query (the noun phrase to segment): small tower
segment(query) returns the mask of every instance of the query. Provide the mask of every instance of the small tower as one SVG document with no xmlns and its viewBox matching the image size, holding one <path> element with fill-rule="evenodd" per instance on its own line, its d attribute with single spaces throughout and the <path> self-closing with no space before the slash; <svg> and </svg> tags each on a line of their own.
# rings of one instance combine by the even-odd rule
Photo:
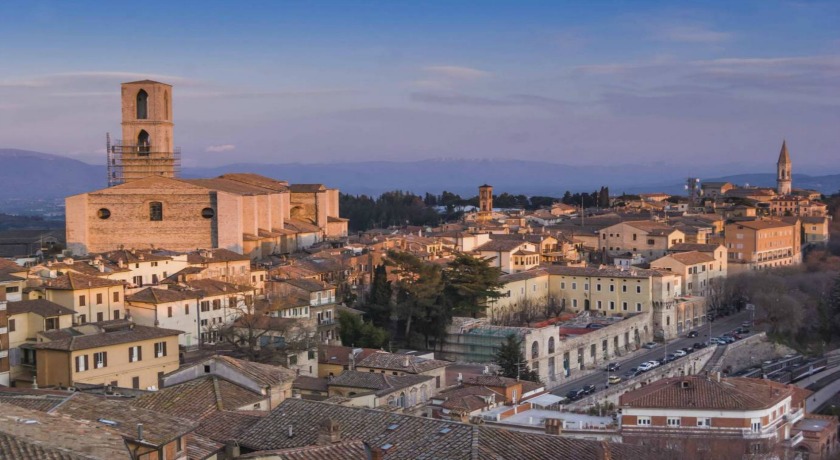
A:
<svg viewBox="0 0 840 460">
<path fill-rule="evenodd" d="M 493 208 L 493 188 L 489 185 L 485 184 L 479 187 L 479 206 L 478 221 L 485 222 L 491 220 Z"/>
<path fill-rule="evenodd" d="M 176 177 L 180 161 L 180 150 L 173 146 L 172 98 L 172 86 L 168 84 L 147 80 L 124 83 L 121 86 L 122 124 L 122 140 L 109 147 L 108 158 L 109 182 L 111 186 L 144 178 L 149 176 Z"/>
<path fill-rule="evenodd" d="M 777 164 L 777 193 L 780 195 L 789 195 L 792 191 L 792 180 L 791 176 L 792 170 L 792 166 L 785 140 L 783 142 Z"/>
</svg>

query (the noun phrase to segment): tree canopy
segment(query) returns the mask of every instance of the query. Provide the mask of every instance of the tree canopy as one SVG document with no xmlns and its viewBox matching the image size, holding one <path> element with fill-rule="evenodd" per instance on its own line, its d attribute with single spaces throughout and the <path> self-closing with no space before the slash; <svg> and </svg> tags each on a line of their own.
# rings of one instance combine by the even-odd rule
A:
<svg viewBox="0 0 840 460">
<path fill-rule="evenodd" d="M 501 375 L 505 377 L 514 378 L 536 382 L 539 382 L 539 374 L 529 369 L 522 348 L 522 340 L 513 334 L 510 334 L 497 350 L 495 362 L 501 369 Z"/>
</svg>

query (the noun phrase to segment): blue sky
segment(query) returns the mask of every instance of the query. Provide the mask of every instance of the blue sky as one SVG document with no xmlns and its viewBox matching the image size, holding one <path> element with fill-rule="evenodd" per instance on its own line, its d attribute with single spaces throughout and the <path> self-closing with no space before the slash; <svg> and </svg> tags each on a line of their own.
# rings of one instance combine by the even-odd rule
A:
<svg viewBox="0 0 840 460">
<path fill-rule="evenodd" d="M 641 162 L 689 169 L 692 162 L 732 168 L 771 166 L 785 137 L 799 171 L 840 171 L 840 2 L 739 1 L 735 2 L 614 1 L 268 2 L 74 2 L 5 0 L 0 9 L 0 146 L 60 153 L 91 162 L 101 161 L 105 132 L 119 133 L 119 83 L 147 77 L 174 84 L 175 137 L 188 165 L 214 165 L 236 162 L 321 162 L 439 158 L 514 158 L 577 164 Z"/>
</svg>

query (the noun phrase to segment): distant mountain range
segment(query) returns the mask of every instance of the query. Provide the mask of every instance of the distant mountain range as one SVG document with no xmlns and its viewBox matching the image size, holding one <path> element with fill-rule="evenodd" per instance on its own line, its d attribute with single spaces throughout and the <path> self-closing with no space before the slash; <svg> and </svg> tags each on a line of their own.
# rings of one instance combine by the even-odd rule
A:
<svg viewBox="0 0 840 460">
<path fill-rule="evenodd" d="M 477 195 L 477 187 L 484 183 L 492 184 L 497 193 L 506 192 L 515 194 L 561 196 L 566 190 L 592 192 L 605 185 L 610 187 L 611 193 L 663 192 L 676 194 L 684 193 L 683 180 L 678 171 L 666 172 L 669 168 L 640 165 L 590 166 L 573 166 L 544 162 L 516 160 L 422 160 L 409 162 L 393 162 L 379 161 L 348 163 L 310 164 L 291 163 L 283 164 L 263 164 L 241 163 L 209 168 L 183 168 L 182 177 L 211 177 L 232 172 L 253 172 L 295 183 L 321 183 L 341 189 L 344 193 L 377 195 L 390 190 L 439 193 L 444 190 L 467 196 Z M 0 203 L 10 200 L 54 199 L 106 187 L 105 165 L 91 165 L 64 156 L 14 149 L 0 149 Z M 840 191 L 840 174 L 817 176 L 793 174 L 794 187 L 814 189 L 827 194 Z M 702 181 L 721 181 L 762 186 L 775 186 L 774 174 L 747 174 L 707 178 L 698 173 Z"/>
</svg>

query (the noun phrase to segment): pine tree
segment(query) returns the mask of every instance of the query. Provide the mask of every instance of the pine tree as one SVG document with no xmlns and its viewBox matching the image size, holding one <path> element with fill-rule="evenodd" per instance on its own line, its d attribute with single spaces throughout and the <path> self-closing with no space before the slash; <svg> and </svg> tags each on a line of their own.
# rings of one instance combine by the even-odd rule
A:
<svg viewBox="0 0 840 460">
<path fill-rule="evenodd" d="M 375 267 L 369 297 L 364 309 L 367 313 L 370 320 L 377 327 L 387 328 L 390 324 L 392 311 L 391 304 L 392 294 L 393 290 L 390 281 L 388 281 L 386 268 L 383 264 Z"/>
<path fill-rule="evenodd" d="M 447 300 L 452 307 L 454 314 L 465 314 L 475 317 L 486 309 L 486 301 L 501 297 L 500 290 L 503 285 L 500 281 L 501 272 L 499 268 L 490 266 L 487 260 L 465 254 L 458 254 L 455 259 L 448 264 L 448 268 L 444 273 L 444 293 Z"/>
<path fill-rule="evenodd" d="M 539 377 L 537 373 L 529 369 L 522 350 L 522 340 L 518 338 L 515 334 L 510 334 L 498 349 L 496 356 L 495 363 L 501 367 L 501 376 L 518 379 L 539 382 Z"/>
</svg>

